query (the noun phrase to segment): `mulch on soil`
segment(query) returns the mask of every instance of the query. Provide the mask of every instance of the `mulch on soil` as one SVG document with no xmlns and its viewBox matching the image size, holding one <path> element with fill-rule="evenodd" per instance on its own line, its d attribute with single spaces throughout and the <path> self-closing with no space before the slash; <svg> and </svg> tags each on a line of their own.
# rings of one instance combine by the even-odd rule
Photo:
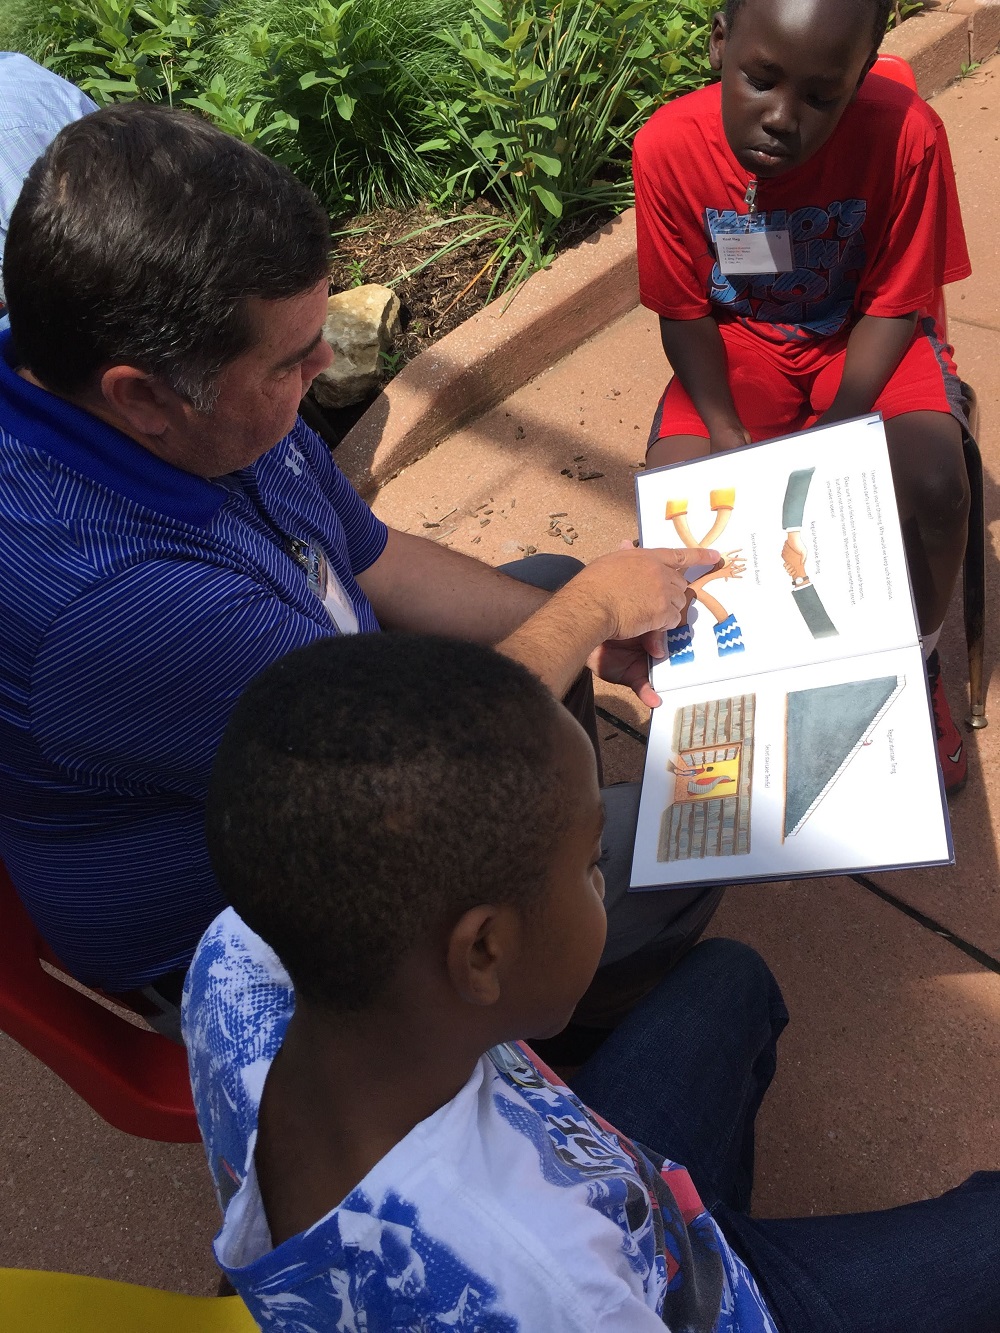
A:
<svg viewBox="0 0 1000 1333">
<path fill-rule="evenodd" d="M 420 352 L 480 309 L 486 302 L 494 270 L 490 262 L 497 243 L 492 236 L 473 241 L 431 264 L 412 273 L 452 239 L 481 226 L 472 215 L 484 213 L 499 216 L 491 206 L 480 200 L 440 226 L 442 216 L 424 205 L 405 210 L 387 208 L 343 222 L 335 235 L 334 261 L 331 277 L 335 292 L 365 283 L 379 283 L 393 288 L 401 302 L 404 331 L 391 358 L 396 371 Z"/>
<path fill-rule="evenodd" d="M 495 271 L 493 256 L 502 232 L 474 240 L 422 268 L 447 242 L 484 225 L 475 215 L 492 215 L 502 222 L 502 215 L 489 203 L 481 199 L 448 218 L 424 205 L 403 210 L 388 208 L 338 221 L 334 234 L 334 252 L 330 291 L 337 292 L 369 282 L 390 286 L 400 299 L 403 330 L 386 362 L 386 382 L 419 353 L 481 309 L 487 303 Z M 370 405 L 370 400 L 340 410 L 319 408 L 310 397 L 304 402 L 303 415 L 334 447 Z M 560 251 L 574 245 L 611 218 L 611 213 L 578 220 L 566 228 L 557 245 Z"/>
</svg>

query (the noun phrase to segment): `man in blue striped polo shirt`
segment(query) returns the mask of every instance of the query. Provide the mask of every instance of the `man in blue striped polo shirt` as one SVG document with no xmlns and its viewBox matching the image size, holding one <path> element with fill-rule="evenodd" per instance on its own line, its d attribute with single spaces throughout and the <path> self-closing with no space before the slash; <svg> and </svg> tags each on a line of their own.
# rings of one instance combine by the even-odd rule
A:
<svg viewBox="0 0 1000 1333">
<path fill-rule="evenodd" d="M 645 662 L 684 605 L 684 566 L 707 558 L 704 553 L 622 551 L 600 558 L 553 596 L 427 540 L 389 530 L 370 511 L 296 412 L 302 394 L 331 357 L 321 333 L 326 311 L 330 224 L 313 195 L 264 155 L 186 113 L 136 104 L 102 110 L 64 129 L 30 173 L 11 220 L 3 268 L 12 330 L 0 339 L 0 692 L 0 853 L 35 923 L 72 974 L 110 992 L 146 991 L 169 1010 L 196 942 L 222 905 L 207 859 L 201 827 L 207 779 L 230 710 L 246 684 L 272 660 L 319 637 L 388 627 L 445 634 L 496 644 L 531 667 L 560 696 L 570 690 L 586 663 L 653 703 Z M 626 895 L 635 813 L 634 790 L 613 789 L 608 797 L 609 943 L 590 1014 L 605 1023 L 642 982 L 663 971 L 700 932 L 719 897 L 711 891 Z"/>
</svg>

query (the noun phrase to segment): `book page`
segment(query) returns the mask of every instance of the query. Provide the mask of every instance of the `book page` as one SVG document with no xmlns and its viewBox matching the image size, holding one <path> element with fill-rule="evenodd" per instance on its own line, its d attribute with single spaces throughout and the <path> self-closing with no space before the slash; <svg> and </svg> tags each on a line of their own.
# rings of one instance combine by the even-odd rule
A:
<svg viewBox="0 0 1000 1333">
<path fill-rule="evenodd" d="M 721 685 L 693 686 L 672 690 L 652 716 L 632 869 L 632 888 L 765 879 L 950 863 L 952 854 L 921 649 L 916 646 L 849 660 L 755 675 Z"/>
<path fill-rule="evenodd" d="M 668 634 L 668 658 L 652 665 L 652 683 L 659 693 L 692 683 L 733 680 L 743 675 L 809 663 L 836 660 L 917 642 L 917 632 L 882 420 L 876 415 L 638 475 L 637 496 L 643 546 L 711 546 L 727 559 L 723 569 L 689 572 L 690 602 L 686 622 Z"/>
</svg>

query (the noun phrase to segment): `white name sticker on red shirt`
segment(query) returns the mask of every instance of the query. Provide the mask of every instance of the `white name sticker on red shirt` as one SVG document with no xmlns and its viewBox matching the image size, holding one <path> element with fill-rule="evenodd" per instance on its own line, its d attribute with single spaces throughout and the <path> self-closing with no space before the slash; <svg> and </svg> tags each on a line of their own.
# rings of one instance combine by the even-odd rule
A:
<svg viewBox="0 0 1000 1333">
<path fill-rule="evenodd" d="M 789 231 L 785 229 L 760 229 L 741 232 L 714 232 L 713 237 L 717 251 L 719 266 L 723 274 L 774 274 L 792 271 L 794 267 Z"/>
</svg>

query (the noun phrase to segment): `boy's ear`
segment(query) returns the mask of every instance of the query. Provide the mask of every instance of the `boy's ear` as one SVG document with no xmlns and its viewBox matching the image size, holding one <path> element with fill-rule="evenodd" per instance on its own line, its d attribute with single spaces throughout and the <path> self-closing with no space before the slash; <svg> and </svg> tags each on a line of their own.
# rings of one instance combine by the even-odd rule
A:
<svg viewBox="0 0 1000 1333">
<path fill-rule="evenodd" d="M 878 58 L 878 47 L 872 49 L 872 51 L 862 71 L 857 83 L 854 94 L 856 96 L 867 76 L 874 66 Z"/>
<path fill-rule="evenodd" d="M 486 904 L 475 907 L 464 913 L 452 930 L 448 940 L 446 963 L 450 982 L 463 1002 L 480 1007 L 496 1005 L 502 996 L 501 975 L 504 963 L 508 961 L 514 944 L 513 922 L 510 910 Z"/>
<path fill-rule="evenodd" d="M 713 16 L 709 42 L 709 61 L 711 69 L 717 73 L 721 71 L 725 44 L 728 37 L 728 25 L 724 14 L 721 10 L 715 12 Z"/>
</svg>

